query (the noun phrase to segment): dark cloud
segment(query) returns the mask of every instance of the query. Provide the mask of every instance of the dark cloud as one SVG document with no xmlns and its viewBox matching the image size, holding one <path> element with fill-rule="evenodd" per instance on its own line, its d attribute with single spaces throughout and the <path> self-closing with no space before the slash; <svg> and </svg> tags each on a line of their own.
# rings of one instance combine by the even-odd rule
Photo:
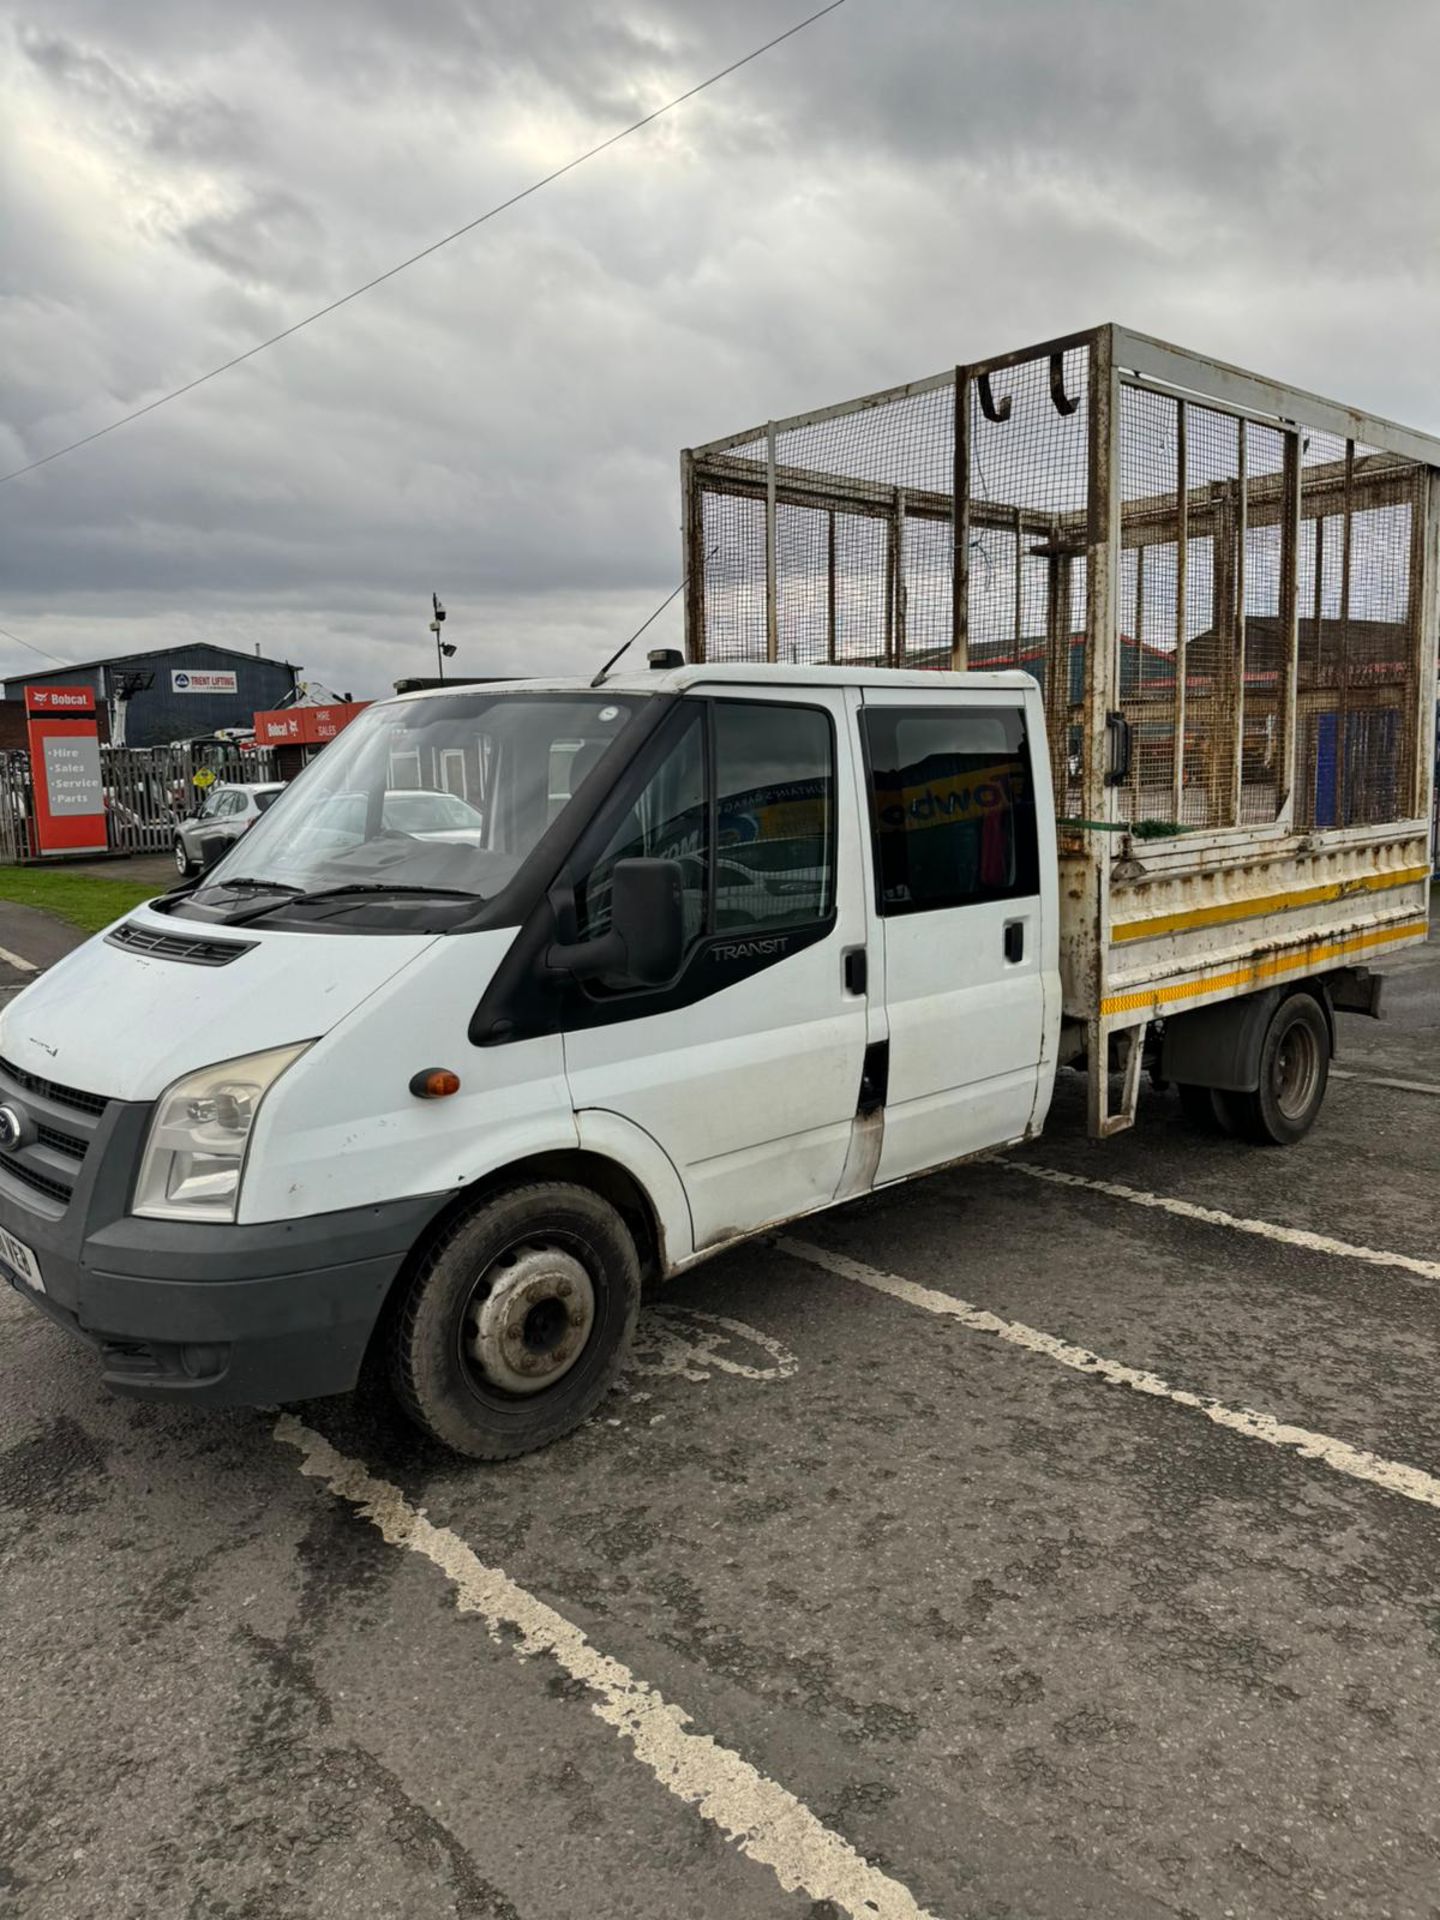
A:
<svg viewBox="0 0 1440 1920">
<path fill-rule="evenodd" d="M 639 621 L 677 578 L 679 446 L 1111 316 L 1420 424 L 1440 425 L 1432 363 L 1440 300 L 1432 215 L 1440 172 L 1440 121 L 1431 108 L 1440 8 L 1356 8 L 1347 0 L 1214 0 L 1204 10 L 1117 0 L 850 0 L 838 13 L 652 129 L 320 325 L 152 417 L 0 492 L 0 622 L 73 658 L 186 636 L 289 653 L 331 684 L 373 691 L 426 661 L 428 592 L 439 586 L 461 646 L 498 671 L 583 665 Z M 354 0 L 342 10 L 310 0 L 15 0 L 0 42 L 0 466 L 18 465 L 201 372 L 455 226 L 784 25 L 771 0 L 647 0 L 616 10 L 570 0 Z"/>
</svg>

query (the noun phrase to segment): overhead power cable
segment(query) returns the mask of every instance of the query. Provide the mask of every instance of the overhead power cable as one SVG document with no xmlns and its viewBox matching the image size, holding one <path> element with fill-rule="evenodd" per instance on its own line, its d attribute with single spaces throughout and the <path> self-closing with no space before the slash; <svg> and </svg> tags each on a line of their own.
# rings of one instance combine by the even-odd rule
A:
<svg viewBox="0 0 1440 1920">
<path fill-rule="evenodd" d="M 458 228 L 300 320 L 210 370 L 100 428 L 0 477 L 0 484 L 15 480 L 71 453 L 151 413 L 251 359 L 390 280 L 638 132 L 799 33 L 846 2 L 830 0 L 828 4 L 619 131 L 611 135 Z"/>
<path fill-rule="evenodd" d="M 0 636 L 62 666 L 67 666 L 71 663 L 26 640 L 4 628 L 0 626 Z"/>
</svg>

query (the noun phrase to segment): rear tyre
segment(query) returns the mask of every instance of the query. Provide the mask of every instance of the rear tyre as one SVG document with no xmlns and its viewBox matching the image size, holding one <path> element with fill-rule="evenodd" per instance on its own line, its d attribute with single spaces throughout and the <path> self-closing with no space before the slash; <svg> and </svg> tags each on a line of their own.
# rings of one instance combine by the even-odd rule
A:
<svg viewBox="0 0 1440 1920">
<path fill-rule="evenodd" d="M 616 1378 L 633 1334 L 640 1301 L 640 1270 L 634 1242 L 617 1211 L 585 1187 L 549 1182 L 517 1187 L 492 1197 L 455 1222 L 426 1254 L 392 1320 L 390 1351 L 391 1386 L 410 1420 L 441 1444 L 472 1459 L 501 1460 L 534 1450 L 570 1431 L 592 1413 Z"/>
<path fill-rule="evenodd" d="M 190 857 L 183 841 L 177 836 L 173 845 L 173 854 L 177 872 L 181 878 L 189 878 L 196 869 Z"/>
<path fill-rule="evenodd" d="M 1234 1114 L 1237 1132 L 1258 1144 L 1290 1145 L 1307 1133 L 1321 1110 L 1328 1082 L 1330 1043 L 1328 1024 L 1320 1006 L 1309 994 L 1298 993 L 1281 1002 L 1273 1015 L 1261 1049 L 1259 1086 L 1254 1093 L 1234 1093 L 1224 1096 Z"/>
</svg>

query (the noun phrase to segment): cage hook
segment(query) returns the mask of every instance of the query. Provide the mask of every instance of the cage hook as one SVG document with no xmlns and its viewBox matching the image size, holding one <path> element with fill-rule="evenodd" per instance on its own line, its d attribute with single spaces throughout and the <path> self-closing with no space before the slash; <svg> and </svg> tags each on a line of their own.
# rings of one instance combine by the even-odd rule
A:
<svg viewBox="0 0 1440 1920">
<path fill-rule="evenodd" d="M 1067 396 L 1065 389 L 1063 352 L 1055 352 L 1049 358 L 1049 380 L 1051 400 L 1057 412 L 1063 416 L 1073 415 L 1079 404 L 1079 397 Z"/>
<path fill-rule="evenodd" d="M 992 392 L 989 372 L 982 372 L 975 377 L 982 410 L 986 418 L 997 425 L 1010 419 L 1014 396 L 1006 395 L 997 403 Z"/>
</svg>

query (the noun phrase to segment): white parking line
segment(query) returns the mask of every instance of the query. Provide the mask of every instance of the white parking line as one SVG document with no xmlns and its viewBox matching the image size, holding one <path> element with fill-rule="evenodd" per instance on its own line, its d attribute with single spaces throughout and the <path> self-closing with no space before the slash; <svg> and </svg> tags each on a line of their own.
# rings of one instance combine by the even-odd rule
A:
<svg viewBox="0 0 1440 1920">
<path fill-rule="evenodd" d="M 18 971 L 27 974 L 34 973 L 39 970 L 36 964 L 0 946 L 0 961 Z"/>
<path fill-rule="evenodd" d="M 1440 1097 L 1440 1085 L 1431 1083 L 1381 1076 L 1331 1067 L 1330 1077 L 1371 1085 Z"/>
<path fill-rule="evenodd" d="M 625 1371 L 663 1377 L 675 1375 L 693 1383 L 705 1383 L 717 1371 L 758 1383 L 790 1378 L 799 1368 L 799 1357 L 783 1343 L 748 1324 L 726 1316 L 672 1305 L 651 1306 L 640 1321 Z M 768 1357 L 768 1366 L 739 1360 L 720 1349 L 738 1345 Z"/>
<path fill-rule="evenodd" d="M 1046 1182 L 1090 1191 L 1202 1224 L 1220 1226 L 1312 1252 L 1349 1258 L 1374 1266 L 1402 1271 L 1429 1282 L 1440 1281 L 1440 1262 L 1348 1242 L 1267 1221 L 1236 1216 L 1225 1211 L 1025 1161 L 997 1158 L 993 1163 L 1015 1173 Z"/>
<path fill-rule="evenodd" d="M 519 1657 L 545 1653 L 592 1692 L 591 1712 L 620 1734 L 659 1783 L 726 1835 L 748 1857 L 771 1868 L 784 1891 L 804 1890 L 815 1902 L 827 1901 L 856 1920 L 930 1920 L 905 1887 L 867 1863 L 844 1839 L 823 1825 L 794 1795 L 712 1738 L 689 1730 L 690 1716 L 617 1661 L 594 1648 L 582 1630 L 498 1569 L 486 1566 L 454 1531 L 434 1525 L 391 1484 L 377 1478 L 292 1416 L 279 1417 L 274 1437 L 300 1451 L 302 1474 L 322 1481 L 339 1497 L 353 1503 L 388 1543 L 426 1558 L 451 1581 L 459 1612 L 479 1614 L 497 1642 L 504 1626 L 519 1634 Z"/>
<path fill-rule="evenodd" d="M 1083 1373 L 1202 1414 L 1216 1425 L 1322 1463 L 1337 1472 L 1440 1509 L 1440 1479 L 1419 1468 L 1389 1460 L 1336 1439 L 1247 1408 L 1233 1409 L 1207 1396 L 1173 1386 L 1155 1374 L 1113 1361 L 1019 1322 L 1006 1321 L 963 1300 L 882 1271 L 810 1243 L 781 1236 L 774 1244 L 790 1256 L 934 1314 L 954 1319 L 972 1331 L 985 1334 Z"/>
</svg>

